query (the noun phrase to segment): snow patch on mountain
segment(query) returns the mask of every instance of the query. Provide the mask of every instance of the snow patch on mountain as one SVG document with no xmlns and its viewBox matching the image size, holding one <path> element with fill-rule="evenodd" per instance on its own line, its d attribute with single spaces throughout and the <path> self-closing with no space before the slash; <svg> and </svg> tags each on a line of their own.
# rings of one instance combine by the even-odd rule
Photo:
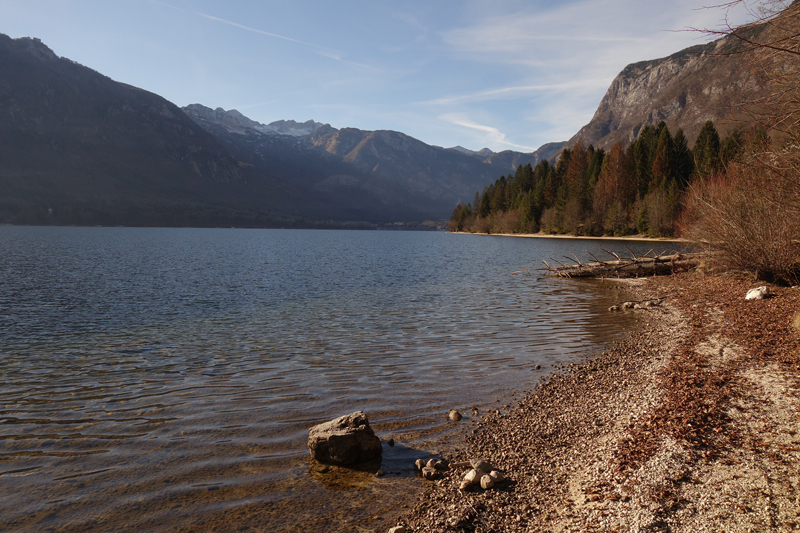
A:
<svg viewBox="0 0 800 533">
<path fill-rule="evenodd" d="M 263 134 L 279 134 L 300 137 L 311 134 L 324 124 L 311 120 L 301 123 L 291 120 L 279 120 L 266 125 L 250 119 L 235 109 L 225 110 L 220 107 L 212 109 L 200 104 L 191 104 L 181 109 L 197 122 L 202 121 L 213 123 L 223 127 L 233 133 L 247 135 L 255 132 Z"/>
</svg>

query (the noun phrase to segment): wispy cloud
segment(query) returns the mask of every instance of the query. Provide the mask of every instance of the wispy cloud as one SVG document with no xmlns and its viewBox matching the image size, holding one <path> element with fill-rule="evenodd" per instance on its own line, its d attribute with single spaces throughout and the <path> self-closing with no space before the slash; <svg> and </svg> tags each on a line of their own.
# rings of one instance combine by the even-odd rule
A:
<svg viewBox="0 0 800 533">
<path fill-rule="evenodd" d="M 502 145 L 533 152 L 534 148 L 513 143 L 506 140 L 506 135 L 497 128 L 490 126 L 479 124 L 468 119 L 460 115 L 448 114 L 450 115 L 442 115 L 438 118 L 452 124 L 484 133 L 484 145 Z"/>
<path fill-rule="evenodd" d="M 480 101 L 507 99 L 514 99 L 546 91 L 559 91 L 580 88 L 584 89 L 588 87 L 603 87 L 607 86 L 606 80 L 575 80 L 567 82 L 552 84 L 531 85 L 506 87 L 486 90 L 468 94 L 457 95 L 419 102 L 417 104 L 426 105 L 448 105 L 479 102 Z"/>
<path fill-rule="evenodd" d="M 192 11 L 191 13 L 199 17 L 261 35 L 294 43 L 313 49 L 320 55 L 324 57 L 359 67 L 376 71 L 381 70 L 365 64 L 355 62 L 345 59 L 346 53 L 340 50 L 335 49 L 319 45 L 272 32 L 265 31 L 238 23 L 230 20 L 200 12 Z M 187 12 L 183 9 L 157 0 L 148 0 L 152 3 L 160 5 L 177 10 Z"/>
<path fill-rule="evenodd" d="M 718 9 L 696 10 L 697 0 L 675 0 L 666 11 L 663 4 L 628 0 L 601 1 L 595 0 L 580 0 L 575 2 L 558 3 L 554 9 L 543 10 L 534 3 L 513 13 L 479 19 L 471 24 L 441 32 L 442 41 L 453 52 L 476 60 L 516 64 L 529 62 L 533 57 L 556 68 L 562 61 L 590 63 L 596 62 L 611 63 L 606 58 L 610 55 L 622 58 L 653 59 L 661 54 L 663 50 L 678 47 L 687 42 L 687 34 L 675 31 L 691 27 L 714 26 L 724 14 Z M 708 37 L 696 34 L 698 41 Z"/>
<path fill-rule="evenodd" d="M 300 44 L 314 48 L 320 51 L 324 51 L 328 54 L 327 57 L 334 57 L 342 54 L 342 52 L 317 45 L 282 35 L 253 28 L 228 20 L 199 12 L 193 12 L 195 15 L 214 21 L 242 29 L 251 32 L 267 36 L 292 42 Z"/>
</svg>

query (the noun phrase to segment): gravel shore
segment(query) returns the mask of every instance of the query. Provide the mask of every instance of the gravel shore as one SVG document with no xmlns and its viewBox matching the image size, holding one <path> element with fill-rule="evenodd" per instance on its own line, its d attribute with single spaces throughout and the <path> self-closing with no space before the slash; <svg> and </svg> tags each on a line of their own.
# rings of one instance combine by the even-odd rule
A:
<svg viewBox="0 0 800 533">
<path fill-rule="evenodd" d="M 745 292 L 759 283 L 733 277 L 688 274 L 627 282 L 634 300 L 662 299 L 658 305 L 626 312 L 640 313 L 639 327 L 629 338 L 581 365 L 571 366 L 539 383 L 513 408 L 481 414 L 467 441 L 467 449 L 449 458 L 453 463 L 482 457 L 509 477 L 489 490 L 478 488 L 458 489 L 467 468 L 452 467 L 437 481 L 424 481 L 427 487 L 412 510 L 398 522 L 410 531 L 453 532 L 645 531 L 696 532 L 792 531 L 800 528 L 800 348 L 797 314 L 800 309 L 800 289 L 771 287 L 773 298 L 745 302 Z"/>
</svg>

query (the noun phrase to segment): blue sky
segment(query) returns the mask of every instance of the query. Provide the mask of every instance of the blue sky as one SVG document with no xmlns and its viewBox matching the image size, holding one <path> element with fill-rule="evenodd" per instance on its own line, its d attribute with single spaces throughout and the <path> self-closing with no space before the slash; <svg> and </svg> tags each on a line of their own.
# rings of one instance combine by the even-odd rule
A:
<svg viewBox="0 0 800 533">
<path fill-rule="evenodd" d="M 432 145 L 531 151 L 547 142 L 566 140 L 589 121 L 615 75 L 630 62 L 657 58 L 708 40 L 700 34 L 684 30 L 690 27 L 717 27 L 726 13 L 701 7 L 716 3 L 700 0 L 571 0 L 416 1 L 336 0 L 312 1 L 162 0 L 0 0 L 0 32 L 13 37 L 38 37 L 54 51 L 112 78 L 157 93 L 180 106 L 194 103 L 237 110 L 262 124 L 282 119 L 315 120 L 332 126 L 398 130 Z M 743 13 L 730 13 L 731 23 L 744 22 Z"/>
</svg>

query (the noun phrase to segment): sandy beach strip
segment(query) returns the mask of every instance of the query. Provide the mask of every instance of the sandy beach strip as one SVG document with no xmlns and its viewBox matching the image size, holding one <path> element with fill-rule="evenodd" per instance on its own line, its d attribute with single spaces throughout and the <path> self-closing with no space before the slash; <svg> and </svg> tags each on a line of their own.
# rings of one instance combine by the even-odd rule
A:
<svg viewBox="0 0 800 533">
<path fill-rule="evenodd" d="M 687 242 L 682 239 L 678 238 L 655 238 L 642 235 L 614 236 L 581 236 L 562 234 L 551 234 L 537 233 L 533 234 L 527 233 L 491 233 L 449 232 L 455 235 L 489 236 L 498 237 L 542 238 L 545 239 L 574 239 L 597 240 L 606 240 L 644 242 L 678 243 Z"/>
</svg>

